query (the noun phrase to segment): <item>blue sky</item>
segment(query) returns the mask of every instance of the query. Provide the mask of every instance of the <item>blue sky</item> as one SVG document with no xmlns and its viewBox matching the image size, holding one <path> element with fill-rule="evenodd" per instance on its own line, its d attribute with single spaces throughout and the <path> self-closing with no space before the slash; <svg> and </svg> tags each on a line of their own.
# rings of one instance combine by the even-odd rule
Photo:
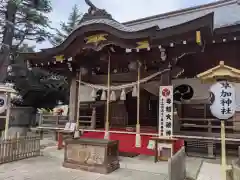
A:
<svg viewBox="0 0 240 180">
<path fill-rule="evenodd" d="M 118 21 L 123 22 L 132 20 L 149 16 L 163 13 L 175 10 L 193 6 L 207 3 L 217 1 L 215 0 L 92 0 L 93 4 L 95 4 L 98 8 L 105 9 Z M 87 11 L 88 7 L 85 3 L 85 0 L 52 0 L 53 12 L 49 14 L 49 18 L 52 23 L 52 27 L 58 28 L 61 21 L 67 21 L 68 16 L 74 4 L 77 4 L 81 11 L 84 13 Z M 45 42 L 36 45 L 36 51 L 43 48 L 47 48 L 51 47 L 51 44 L 47 42 Z"/>
</svg>

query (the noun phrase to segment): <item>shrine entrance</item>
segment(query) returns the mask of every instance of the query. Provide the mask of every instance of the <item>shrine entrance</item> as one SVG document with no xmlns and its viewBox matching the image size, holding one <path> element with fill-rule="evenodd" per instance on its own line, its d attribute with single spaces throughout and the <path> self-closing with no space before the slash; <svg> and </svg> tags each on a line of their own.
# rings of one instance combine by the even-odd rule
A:
<svg viewBox="0 0 240 180">
<path fill-rule="evenodd" d="M 156 130 L 155 128 L 157 127 L 158 123 L 158 97 L 150 93 L 143 89 L 143 90 L 140 91 L 140 96 L 142 97 L 140 101 L 141 106 L 140 107 L 140 121 L 142 126 L 145 127 L 143 126 L 151 127 Z M 137 104 L 137 99 L 133 97 L 132 97 L 131 93 L 128 93 L 126 97 L 126 101 L 124 103 L 126 107 L 128 114 L 128 122 L 127 126 L 133 126 L 136 124 L 137 112 L 137 108 L 136 110 Z"/>
</svg>

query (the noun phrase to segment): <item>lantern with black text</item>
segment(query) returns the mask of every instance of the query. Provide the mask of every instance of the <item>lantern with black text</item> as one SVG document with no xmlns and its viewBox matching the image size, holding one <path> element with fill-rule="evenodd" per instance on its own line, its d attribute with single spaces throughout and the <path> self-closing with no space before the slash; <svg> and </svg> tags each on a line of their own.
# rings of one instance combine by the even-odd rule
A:
<svg viewBox="0 0 240 180">
<path fill-rule="evenodd" d="M 217 118 L 222 120 L 226 120 L 230 118 L 234 115 L 236 108 L 235 93 L 235 89 L 233 85 L 226 81 L 220 81 L 211 86 L 210 91 L 212 94 L 214 98 L 214 99 L 210 108 L 211 111 L 213 116 L 217 117 Z"/>
</svg>

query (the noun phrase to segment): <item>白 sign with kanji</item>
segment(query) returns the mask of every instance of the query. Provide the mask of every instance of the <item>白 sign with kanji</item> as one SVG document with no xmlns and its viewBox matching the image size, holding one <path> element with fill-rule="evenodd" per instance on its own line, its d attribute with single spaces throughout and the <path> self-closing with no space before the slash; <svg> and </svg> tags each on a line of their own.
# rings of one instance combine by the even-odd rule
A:
<svg viewBox="0 0 240 180">
<path fill-rule="evenodd" d="M 173 86 L 160 86 L 159 93 L 159 135 L 162 136 L 170 136 L 172 135 L 173 125 Z"/>
<path fill-rule="evenodd" d="M 211 86 L 210 91 L 213 95 L 214 99 L 210 108 L 211 111 L 213 116 L 214 116 L 221 120 L 225 120 L 230 118 L 234 115 L 236 108 L 235 94 L 235 90 L 234 86 L 230 83 L 226 81 L 221 81 Z"/>
</svg>

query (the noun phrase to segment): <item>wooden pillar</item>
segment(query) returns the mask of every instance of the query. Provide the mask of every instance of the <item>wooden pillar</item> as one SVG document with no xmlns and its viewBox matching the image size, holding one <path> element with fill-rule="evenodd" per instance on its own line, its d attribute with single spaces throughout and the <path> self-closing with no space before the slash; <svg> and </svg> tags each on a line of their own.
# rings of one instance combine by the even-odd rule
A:
<svg viewBox="0 0 240 180">
<path fill-rule="evenodd" d="M 77 87 L 76 76 L 73 76 L 70 81 L 70 90 L 69 105 L 69 121 L 71 122 L 75 122 L 76 120 L 76 107 L 77 91 L 78 88 Z"/>
<path fill-rule="evenodd" d="M 213 158 L 214 156 L 214 143 L 213 141 L 209 141 L 207 144 L 208 152 L 208 156 L 209 158 Z M 211 120 L 207 119 L 207 108 L 208 108 L 207 104 L 204 104 L 204 119 L 206 119 L 208 124 L 208 133 L 211 134 L 212 132 L 211 123 L 212 125 Z"/>
<path fill-rule="evenodd" d="M 171 70 L 170 70 L 166 72 L 161 75 L 161 85 L 159 86 L 167 86 L 171 85 L 171 77 L 172 79 L 171 74 Z M 169 63 L 168 68 L 172 69 L 170 62 Z M 157 127 L 159 128 L 159 121 L 160 120 L 156 121 L 158 122 Z M 157 111 L 158 113 L 158 119 L 159 119 L 159 114 L 159 110 Z M 159 108 L 159 102 L 158 104 L 158 110 Z M 158 133 L 159 131 L 159 130 L 158 128 L 157 131 Z M 174 116 L 172 117 L 174 118 Z M 172 120 L 174 121 L 174 119 Z"/>
<path fill-rule="evenodd" d="M 173 127 L 173 132 L 179 134 L 181 126 L 180 118 L 182 118 L 181 113 L 181 104 L 176 104 L 174 105 L 173 120 L 174 120 Z M 177 110 L 175 112 L 175 108 L 179 110 Z"/>
<path fill-rule="evenodd" d="M 80 89 L 81 83 L 81 75 L 82 77 L 81 71 L 79 71 L 78 76 L 78 80 L 76 88 L 76 95 L 75 104 L 76 116 L 75 120 L 76 118 L 76 130 L 74 134 L 74 137 L 79 137 L 79 133 L 80 123 L 79 124 L 80 118 L 80 93 L 81 87 Z"/>
<path fill-rule="evenodd" d="M 92 110 L 91 124 L 91 129 L 95 129 L 96 127 L 96 109 L 94 106 Z"/>
<path fill-rule="evenodd" d="M 172 81 L 171 82 L 172 76 L 171 75 L 171 71 L 172 70 L 168 71 L 162 74 L 161 77 L 161 84 L 162 86 L 166 86 L 171 85 Z M 172 67 L 170 63 L 169 62 L 168 68 L 171 69 L 172 69 Z"/>
<path fill-rule="evenodd" d="M 136 131 L 135 143 L 135 147 L 141 147 L 141 142 L 140 127 L 140 84 L 141 68 L 141 64 L 138 60 L 138 73 L 137 78 L 138 76 L 137 83 L 137 116 Z"/>
<path fill-rule="evenodd" d="M 106 115 L 105 128 L 104 139 L 109 139 L 109 112 L 110 108 L 109 110 L 110 102 L 110 77 L 111 71 L 110 73 L 111 63 L 110 55 L 109 53 L 108 62 L 108 69 L 107 84 L 107 95 L 106 110 Z"/>
</svg>

